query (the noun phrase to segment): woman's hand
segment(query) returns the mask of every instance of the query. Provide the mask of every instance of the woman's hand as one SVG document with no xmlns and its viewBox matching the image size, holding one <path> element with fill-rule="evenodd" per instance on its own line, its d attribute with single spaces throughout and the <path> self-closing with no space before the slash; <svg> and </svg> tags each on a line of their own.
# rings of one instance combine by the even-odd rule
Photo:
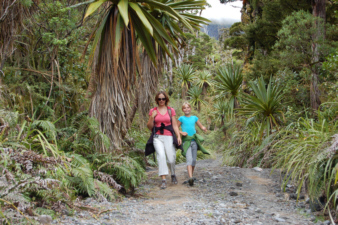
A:
<svg viewBox="0 0 338 225">
<path fill-rule="evenodd" d="M 207 130 L 207 128 L 203 126 L 201 129 L 202 129 L 202 131 L 206 132 Z"/>
<path fill-rule="evenodd" d="M 157 110 L 153 110 L 152 114 L 149 116 L 149 120 L 148 121 L 147 126 L 149 130 L 152 130 L 154 126 L 154 120 L 157 114 Z"/>
<path fill-rule="evenodd" d="M 181 145 L 182 143 L 182 142 L 179 129 L 178 128 L 178 124 L 176 119 L 175 116 L 172 116 L 172 125 L 174 130 L 177 137 L 178 145 Z"/>
<path fill-rule="evenodd" d="M 157 110 L 153 110 L 151 117 L 154 119 L 155 118 L 157 114 Z"/>
<path fill-rule="evenodd" d="M 182 136 L 187 136 L 188 135 L 187 132 L 180 132 Z"/>
</svg>

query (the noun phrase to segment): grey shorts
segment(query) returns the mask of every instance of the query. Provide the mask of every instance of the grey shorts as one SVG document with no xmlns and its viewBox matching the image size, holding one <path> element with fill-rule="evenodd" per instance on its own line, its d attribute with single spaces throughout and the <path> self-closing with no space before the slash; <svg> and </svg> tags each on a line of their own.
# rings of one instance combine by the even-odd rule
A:
<svg viewBox="0 0 338 225">
<path fill-rule="evenodd" d="M 197 153 L 197 143 L 195 141 L 191 141 L 191 143 L 187 151 L 186 156 L 186 160 L 187 166 L 189 165 L 194 166 L 196 165 Z"/>
</svg>

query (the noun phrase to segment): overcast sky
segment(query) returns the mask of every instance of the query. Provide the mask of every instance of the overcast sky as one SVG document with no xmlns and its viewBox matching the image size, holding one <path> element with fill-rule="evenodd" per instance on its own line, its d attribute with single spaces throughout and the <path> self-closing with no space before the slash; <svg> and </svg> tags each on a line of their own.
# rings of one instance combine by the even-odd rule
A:
<svg viewBox="0 0 338 225">
<path fill-rule="evenodd" d="M 231 3 L 226 4 L 222 4 L 221 5 L 220 0 L 207 0 L 207 2 L 211 5 L 210 9 L 208 6 L 202 13 L 202 16 L 214 21 L 215 20 L 233 20 L 238 23 L 241 19 L 241 15 L 240 11 L 242 7 L 242 1 L 238 1 Z"/>
</svg>

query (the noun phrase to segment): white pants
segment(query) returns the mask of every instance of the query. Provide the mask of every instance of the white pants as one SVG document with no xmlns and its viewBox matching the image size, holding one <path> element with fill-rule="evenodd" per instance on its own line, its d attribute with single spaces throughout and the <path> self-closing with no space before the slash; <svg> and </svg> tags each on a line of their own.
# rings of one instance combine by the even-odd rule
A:
<svg viewBox="0 0 338 225">
<path fill-rule="evenodd" d="M 169 167 L 171 172 L 171 176 L 175 174 L 175 170 L 176 152 L 173 142 L 173 136 L 162 135 L 158 135 L 158 137 L 154 136 L 153 143 L 156 153 L 158 163 L 159 171 L 159 176 L 165 175 L 169 175 L 168 169 L 168 165 Z"/>
</svg>

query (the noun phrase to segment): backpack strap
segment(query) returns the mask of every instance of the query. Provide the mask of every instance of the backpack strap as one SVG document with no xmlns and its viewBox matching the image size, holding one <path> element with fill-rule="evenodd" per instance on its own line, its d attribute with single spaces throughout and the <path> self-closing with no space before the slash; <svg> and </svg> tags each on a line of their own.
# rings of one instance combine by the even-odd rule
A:
<svg viewBox="0 0 338 225">
<path fill-rule="evenodd" d="M 172 123 L 172 118 L 171 107 L 169 107 L 167 108 L 170 119 L 171 125 Z"/>
<path fill-rule="evenodd" d="M 155 132 L 155 119 L 154 117 L 153 126 L 153 132 L 152 130 L 154 136 Z M 153 159 L 156 164 L 155 152 L 153 152 Z M 154 107 L 154 110 L 157 110 L 157 107 Z"/>
<path fill-rule="evenodd" d="M 154 117 L 153 126 L 153 134 L 155 134 L 155 119 Z M 156 108 L 155 106 L 153 110 L 157 110 L 157 106 Z"/>
</svg>

